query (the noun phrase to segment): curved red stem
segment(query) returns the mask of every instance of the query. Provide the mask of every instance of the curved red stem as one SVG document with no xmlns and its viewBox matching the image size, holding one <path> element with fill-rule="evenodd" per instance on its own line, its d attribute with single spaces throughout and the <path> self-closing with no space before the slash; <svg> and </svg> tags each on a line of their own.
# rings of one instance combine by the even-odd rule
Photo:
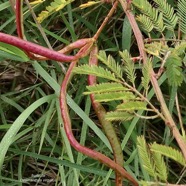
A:
<svg viewBox="0 0 186 186">
<path fill-rule="evenodd" d="M 106 156 L 98 152 L 81 145 L 75 138 L 73 134 L 71 126 L 71 122 L 68 110 L 68 108 L 66 100 L 66 93 L 67 87 L 69 83 L 72 73 L 73 68 L 75 67 L 78 61 L 75 61 L 71 63 L 69 68 L 66 74 L 61 86 L 60 99 L 60 104 L 61 112 L 64 123 L 64 127 L 68 138 L 71 145 L 78 151 L 92 158 L 101 162 L 112 169 L 120 174 L 125 178 L 133 183 L 134 186 L 138 186 L 138 184 L 134 178 L 126 172 L 124 168 L 122 167 Z"/>
</svg>

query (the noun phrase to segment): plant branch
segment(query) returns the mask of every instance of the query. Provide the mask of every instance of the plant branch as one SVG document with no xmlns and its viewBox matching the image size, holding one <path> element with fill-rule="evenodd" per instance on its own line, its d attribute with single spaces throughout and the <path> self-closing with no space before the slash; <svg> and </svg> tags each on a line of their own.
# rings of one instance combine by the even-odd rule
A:
<svg viewBox="0 0 186 186">
<path fill-rule="evenodd" d="M 97 40 L 102 31 L 109 20 L 110 18 L 113 14 L 117 7 L 118 3 L 118 1 L 116 0 L 113 5 L 107 16 L 105 18 L 101 25 L 94 36 L 92 37 L 96 40 Z"/>
<path fill-rule="evenodd" d="M 83 57 L 83 54 L 81 54 L 73 56 L 68 56 L 63 54 L 49 49 L 31 42 L 23 40 L 14 36 L 13 36 L 0 32 L 0 42 L 4 42 L 5 43 L 10 44 L 19 48 L 25 51 L 32 52 L 32 53 L 40 55 L 52 60 L 54 60 L 62 62 L 70 62 L 75 60 L 81 57 Z"/>
<path fill-rule="evenodd" d="M 172 130 L 173 135 L 175 138 L 186 160 L 186 143 L 180 133 L 176 126 L 176 125 L 169 111 L 165 102 L 164 98 L 157 81 L 155 71 L 154 73 L 153 68 L 150 73 L 151 75 L 151 82 L 154 89 L 156 95 L 161 106 L 162 112 L 163 113 L 166 120 L 165 124 Z M 119 0 L 120 3 L 123 9 L 127 16 L 133 30 L 134 34 L 135 35 L 139 50 L 141 56 L 144 64 L 147 62 L 147 57 L 146 53 L 144 49 L 145 48 L 144 46 L 143 37 L 139 28 L 133 15 L 130 10 L 127 9 L 127 3 L 122 0 Z"/>
<path fill-rule="evenodd" d="M 133 185 L 138 186 L 138 184 L 131 175 L 129 175 L 125 169 L 106 156 L 96 151 L 90 149 L 86 147 L 81 145 L 75 138 L 73 134 L 71 126 L 71 122 L 68 110 L 66 99 L 66 93 L 67 87 L 70 81 L 72 75 L 72 71 L 73 69 L 76 65 L 78 61 L 77 60 L 73 62 L 72 62 L 66 74 L 61 86 L 60 101 L 60 105 L 62 117 L 64 122 L 64 127 L 68 138 L 71 145 L 78 151 L 94 159 L 99 161 L 117 172 L 123 176 L 125 178 L 133 183 Z"/>
</svg>

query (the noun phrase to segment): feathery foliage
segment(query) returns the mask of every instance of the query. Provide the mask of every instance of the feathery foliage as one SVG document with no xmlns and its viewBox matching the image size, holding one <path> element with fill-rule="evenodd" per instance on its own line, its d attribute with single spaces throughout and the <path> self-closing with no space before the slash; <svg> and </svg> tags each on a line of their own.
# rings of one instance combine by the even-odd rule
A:
<svg viewBox="0 0 186 186">
<path fill-rule="evenodd" d="M 137 139 L 137 145 L 139 153 L 140 156 L 143 164 L 142 165 L 148 173 L 150 175 L 154 178 L 155 181 L 158 181 L 158 179 L 162 180 L 166 182 L 167 181 L 167 177 L 168 173 L 167 172 L 167 168 L 164 160 L 161 154 L 155 152 L 151 150 L 151 145 L 148 145 L 145 140 L 144 136 L 139 136 Z"/>
<path fill-rule="evenodd" d="M 148 17 L 145 15 L 143 14 L 141 14 L 137 16 L 136 19 L 140 24 L 140 26 L 143 30 L 148 32 L 149 34 L 151 32 L 153 28 L 153 24 L 149 17 Z"/>
<path fill-rule="evenodd" d="M 152 156 L 155 166 L 157 173 L 157 175 L 161 180 L 166 182 L 167 180 L 168 173 L 167 168 L 167 167 L 163 158 L 161 154 L 159 153 L 154 153 L 153 151 Z"/>
<path fill-rule="evenodd" d="M 111 71 L 115 73 L 115 75 L 121 79 L 123 78 L 121 77 L 123 77 L 121 68 L 119 64 L 117 64 L 113 57 L 110 55 L 107 57 L 105 51 L 102 50 L 100 51 L 99 52 L 98 56 L 97 56 L 99 60 L 107 66 L 107 69 L 108 67 Z"/>
<path fill-rule="evenodd" d="M 135 86 L 135 79 L 136 77 L 135 72 L 134 63 L 131 59 L 131 57 L 127 50 L 126 50 L 122 52 L 119 52 L 120 56 L 121 56 L 124 63 L 124 70 L 126 73 L 128 79 L 132 84 L 134 88 Z"/>
<path fill-rule="evenodd" d="M 131 92 L 122 91 L 118 91 L 120 92 L 110 92 L 98 94 L 95 94 L 95 100 L 99 102 L 105 102 L 117 100 L 128 100 L 135 99 L 134 93 L 133 95 Z"/>
<path fill-rule="evenodd" d="M 139 154 L 141 159 L 143 163 L 144 164 L 142 164 L 145 169 L 148 173 L 150 175 L 157 180 L 157 176 L 154 163 L 151 157 L 150 151 L 148 145 L 147 145 L 145 140 L 143 136 L 141 136 L 137 138 L 137 145 Z"/>
<path fill-rule="evenodd" d="M 46 10 L 44 10 L 38 15 L 37 20 L 40 24 L 44 19 L 45 19 L 54 13 L 62 9 L 67 5 L 74 1 L 75 0 L 54 0 L 54 1 L 50 3 L 50 5 L 46 7 Z"/>
<path fill-rule="evenodd" d="M 181 31 L 186 34 L 186 1 L 184 0 L 178 0 L 178 6 L 177 4 L 178 8 L 178 14 L 177 12 L 179 19 L 179 23 Z"/>
<path fill-rule="evenodd" d="M 174 12 L 173 6 L 172 8 L 170 4 L 167 4 L 169 3 L 165 0 L 154 0 L 154 1 L 158 6 L 159 11 L 163 13 L 163 18 L 165 25 L 167 28 L 168 29 L 173 30 L 175 26 L 177 23 L 178 18 L 176 14 Z"/>
<path fill-rule="evenodd" d="M 179 15 L 181 22 L 181 28 L 185 28 L 185 10 L 186 4 L 184 0 L 182 2 L 181 0 L 178 2 L 178 17 L 173 8 L 167 1 L 168 0 L 153 0 L 155 3 L 157 7 L 154 7 L 153 3 L 152 2 L 150 3 L 146 0 L 133 0 L 132 2 L 134 6 L 138 9 L 139 9 L 142 14 L 138 15 L 137 16 L 137 20 L 140 24 L 142 29 L 148 32 L 149 33 L 151 32 L 153 28 L 162 33 L 165 29 L 166 28 L 173 31 L 175 27 L 178 22 L 178 18 Z"/>
<path fill-rule="evenodd" d="M 184 166 L 186 166 L 186 162 L 181 152 L 171 147 L 163 145 L 160 145 L 155 142 L 152 144 L 148 145 L 145 140 L 143 136 L 141 136 L 137 138 L 137 145 L 140 157 L 141 157 L 143 164 L 142 164 L 144 168 L 145 168 L 149 175 L 153 176 L 156 182 L 159 179 L 163 181 L 167 182 L 168 173 L 167 166 L 162 156 L 164 156 L 172 159 L 180 164 Z"/>
<path fill-rule="evenodd" d="M 186 162 L 181 152 L 171 147 L 163 145 L 160 145 L 156 143 L 153 143 L 151 146 L 151 151 L 156 152 L 154 153 L 159 153 L 169 158 L 170 158 L 184 166 L 186 166 Z"/>
<path fill-rule="evenodd" d="M 80 65 L 82 66 L 75 67 L 73 71 L 74 72 L 78 74 L 85 74 L 89 75 L 87 74 L 95 75 L 95 76 L 104 78 L 110 80 L 117 82 L 119 82 L 121 81 L 117 79 L 114 73 L 113 73 L 107 69 L 105 69 L 102 67 L 94 65 Z"/>
<path fill-rule="evenodd" d="M 157 31 L 162 32 L 163 32 L 165 28 L 163 20 L 163 15 L 162 13 L 158 11 L 159 10 L 153 7 L 152 6 L 147 0 L 133 0 L 132 3 L 136 8 L 137 8 L 152 21 L 153 25 L 153 26 Z M 147 21 L 149 22 L 143 22 L 141 21 L 145 21 L 148 19 L 142 19 L 140 20 L 142 25 L 146 25 L 147 28 L 151 28 L 151 22 Z M 147 24 L 150 23 L 150 25 Z"/>
<path fill-rule="evenodd" d="M 182 67 L 182 58 L 175 54 L 171 54 L 167 59 L 165 65 L 166 69 L 166 73 L 168 80 L 169 84 L 172 86 L 180 86 L 183 81 L 184 76 L 183 75 L 181 65 Z"/>
<path fill-rule="evenodd" d="M 105 68 L 94 65 L 88 66 L 90 65 L 81 65 L 74 68 L 73 72 L 80 74 L 95 75 L 95 76 L 104 78 L 111 81 L 89 86 L 87 86 L 88 91 L 84 92 L 85 95 L 94 94 L 96 102 L 104 102 L 117 101 L 121 100 L 123 103 L 116 106 L 116 110 L 111 112 L 107 112 L 106 118 L 110 121 L 125 121 L 131 119 L 135 116 L 135 111 L 141 110 L 148 111 L 147 106 L 146 108 L 147 103 L 143 101 L 140 97 L 136 96 L 134 90 L 130 88 L 131 86 L 125 82 L 122 76 L 121 65 L 118 65 L 112 56 L 107 56 L 104 51 L 99 51 L 98 59 L 107 67 Z M 126 50 L 122 52 L 119 52 L 125 66 L 124 71 L 126 73 L 127 77 L 132 84 L 135 89 L 135 80 L 136 76 L 135 71 L 134 64 L 129 54 Z M 148 68 L 144 67 L 147 69 L 144 72 L 145 75 L 143 80 L 145 83 L 145 79 L 148 87 L 149 79 L 148 75 L 150 71 L 150 67 Z"/>
<path fill-rule="evenodd" d="M 148 59 L 146 64 L 143 65 L 142 70 L 143 77 L 142 78 L 142 85 L 144 88 L 146 92 L 147 92 L 149 88 L 150 78 L 150 73 L 152 69 L 152 63 L 150 59 Z"/>
<path fill-rule="evenodd" d="M 144 110 L 148 109 L 146 107 L 146 103 L 141 101 L 128 101 L 130 102 L 125 102 L 117 106 L 117 110 L 122 111 L 131 111 L 140 110 Z"/>
<path fill-rule="evenodd" d="M 86 88 L 90 91 L 88 92 L 84 92 L 85 95 L 95 93 L 102 93 L 106 92 L 119 91 L 123 91 L 125 90 L 126 91 L 130 89 L 124 87 L 122 84 L 118 83 L 101 83 L 99 84 L 98 84 L 90 86 L 86 86 Z"/>
<path fill-rule="evenodd" d="M 111 121 L 125 121 L 130 120 L 134 118 L 134 114 L 126 112 L 118 111 L 114 111 L 112 112 L 107 112 L 105 118 L 106 120 Z"/>
</svg>

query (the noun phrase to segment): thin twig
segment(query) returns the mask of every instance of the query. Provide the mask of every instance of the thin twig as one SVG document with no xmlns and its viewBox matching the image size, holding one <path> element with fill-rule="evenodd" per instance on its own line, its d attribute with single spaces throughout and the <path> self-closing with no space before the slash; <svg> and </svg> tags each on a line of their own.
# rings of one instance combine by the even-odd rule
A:
<svg viewBox="0 0 186 186">
<path fill-rule="evenodd" d="M 107 16 L 105 18 L 101 25 L 94 36 L 92 37 L 96 40 L 97 40 L 103 29 L 109 20 L 111 16 L 112 16 L 116 9 L 118 4 L 118 1 L 116 0 L 113 5 Z"/>
</svg>

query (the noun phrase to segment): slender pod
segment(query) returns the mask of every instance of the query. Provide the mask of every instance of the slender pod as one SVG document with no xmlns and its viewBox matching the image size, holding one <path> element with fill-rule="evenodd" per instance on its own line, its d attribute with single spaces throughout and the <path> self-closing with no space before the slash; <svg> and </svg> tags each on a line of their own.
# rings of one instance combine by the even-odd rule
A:
<svg viewBox="0 0 186 186">
<path fill-rule="evenodd" d="M 106 120 L 105 119 L 106 112 L 104 108 L 100 103 L 95 101 L 95 98 L 94 94 L 91 94 L 90 96 L 93 107 L 106 135 L 111 145 L 113 151 L 114 157 L 115 162 L 121 166 L 123 166 L 124 161 L 123 159 L 123 155 L 120 142 L 119 141 L 114 128 L 111 122 Z M 98 49 L 96 45 L 92 50 L 90 54 L 89 63 L 89 65 L 98 65 L 98 57 L 97 59 Z M 88 84 L 91 85 L 95 85 L 96 83 L 96 76 L 90 75 L 88 77 Z M 122 186 L 122 176 L 116 172 L 116 185 L 118 186 Z"/>
<path fill-rule="evenodd" d="M 112 169 L 116 171 L 120 174 L 125 178 L 133 183 L 134 186 L 138 186 L 138 184 L 130 174 L 128 174 L 126 170 L 122 167 L 106 156 L 98 152 L 81 145 L 75 138 L 72 131 L 71 122 L 70 118 L 67 104 L 66 99 L 66 91 L 71 78 L 73 69 L 76 65 L 78 61 L 76 60 L 70 64 L 70 66 L 66 74 L 61 86 L 60 97 L 60 104 L 61 112 L 64 124 L 64 126 L 68 139 L 70 143 L 77 151 L 82 153 L 94 159 L 99 161 Z"/>
</svg>

